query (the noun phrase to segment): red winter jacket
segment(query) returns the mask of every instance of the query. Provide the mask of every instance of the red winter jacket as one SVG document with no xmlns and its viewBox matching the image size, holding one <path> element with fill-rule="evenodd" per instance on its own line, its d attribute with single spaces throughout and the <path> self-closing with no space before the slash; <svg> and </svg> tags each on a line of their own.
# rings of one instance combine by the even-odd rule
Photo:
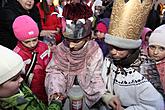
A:
<svg viewBox="0 0 165 110">
<path fill-rule="evenodd" d="M 44 30 L 56 30 L 57 28 L 61 29 L 62 28 L 61 19 L 62 18 L 58 18 L 57 15 L 58 14 L 53 14 L 54 11 L 55 13 L 55 6 L 51 6 L 49 7 L 50 11 L 51 12 L 46 15 L 46 20 L 44 23 L 44 19 L 45 15 L 44 17 L 44 12 L 41 8 L 40 5 L 42 4 L 40 3 L 41 2 L 37 3 L 37 6 L 39 10 L 41 21 L 43 31 Z M 61 36 L 61 34 L 56 34 L 55 36 L 57 44 L 58 43 L 60 43 L 62 39 Z"/>
<path fill-rule="evenodd" d="M 30 87 L 33 93 L 41 100 L 45 103 L 47 104 L 47 96 L 44 85 L 45 77 L 46 73 L 45 71 L 46 67 L 50 60 L 52 56 L 48 49 L 48 48 L 47 44 L 46 44 L 41 41 L 39 41 L 36 48 L 32 50 L 31 50 L 28 48 L 24 46 L 23 45 L 22 43 L 18 41 L 18 43 L 14 50 L 17 53 L 22 57 L 25 64 L 25 72 L 26 74 L 27 70 L 29 67 L 30 62 L 32 58 L 32 52 L 37 52 L 37 59 L 33 72 L 33 76 L 34 74 Z M 23 75 L 24 77 L 26 76 L 24 75 Z"/>
</svg>

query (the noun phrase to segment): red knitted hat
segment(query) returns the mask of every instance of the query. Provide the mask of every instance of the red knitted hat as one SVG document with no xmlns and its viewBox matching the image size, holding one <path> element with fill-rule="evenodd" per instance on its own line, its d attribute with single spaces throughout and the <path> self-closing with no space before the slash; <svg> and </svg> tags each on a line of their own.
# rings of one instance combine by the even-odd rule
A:
<svg viewBox="0 0 165 110">
<path fill-rule="evenodd" d="M 96 30 L 97 30 L 103 33 L 107 33 L 108 30 L 105 24 L 101 22 L 97 24 Z"/>
</svg>

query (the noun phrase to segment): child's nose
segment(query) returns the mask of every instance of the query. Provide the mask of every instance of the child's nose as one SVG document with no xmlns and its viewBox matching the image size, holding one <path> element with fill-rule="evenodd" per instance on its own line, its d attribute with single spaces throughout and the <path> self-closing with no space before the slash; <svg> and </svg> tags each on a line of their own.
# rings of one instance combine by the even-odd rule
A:
<svg viewBox="0 0 165 110">
<path fill-rule="evenodd" d="M 35 46 L 35 42 L 30 41 L 32 42 L 29 43 L 30 47 L 34 47 Z"/>
</svg>

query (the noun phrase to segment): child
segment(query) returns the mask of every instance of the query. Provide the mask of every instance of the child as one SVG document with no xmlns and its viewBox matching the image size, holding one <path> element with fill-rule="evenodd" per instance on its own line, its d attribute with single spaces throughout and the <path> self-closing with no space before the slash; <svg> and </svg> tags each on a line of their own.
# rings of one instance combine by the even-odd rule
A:
<svg viewBox="0 0 165 110">
<path fill-rule="evenodd" d="M 110 29 L 105 36 L 105 41 L 109 46 L 109 55 L 104 60 L 102 72 L 102 76 L 108 90 L 112 95 L 109 99 L 109 101 L 103 101 L 108 102 L 107 104 L 112 106 L 116 110 L 122 108 L 119 110 L 164 110 L 164 105 L 163 98 L 160 93 L 155 89 L 161 89 L 161 85 L 158 72 L 157 72 L 154 64 L 150 65 L 153 61 L 142 55 L 141 55 L 140 51 L 141 41 L 140 37 L 141 31 L 145 23 L 148 13 L 151 8 L 152 4 L 152 0 L 144 0 L 142 3 L 137 0 L 130 0 L 125 3 L 124 0 L 121 3 L 121 0 L 115 0 L 113 7 L 111 19 L 111 24 Z M 145 72 L 141 66 L 145 63 L 149 64 L 146 67 Z M 135 7 L 131 7 L 134 3 Z M 107 100 L 105 97 L 103 100 Z"/>
<path fill-rule="evenodd" d="M 26 84 L 27 82 L 29 86 L 33 93 L 41 100 L 46 104 L 47 104 L 47 96 L 44 85 L 45 76 L 46 74 L 45 69 L 51 57 L 51 56 L 50 52 L 48 48 L 48 45 L 38 40 L 39 31 L 37 25 L 33 20 L 32 18 L 26 15 L 23 15 L 16 18 L 13 24 L 13 30 L 16 37 L 19 40 L 16 47 L 15 47 L 14 51 L 17 53 L 22 57 L 25 64 L 25 73 L 27 73 L 23 75 L 23 79 L 24 77 Z"/>
<path fill-rule="evenodd" d="M 93 106 L 102 96 L 105 92 L 105 86 L 102 79 L 101 74 L 101 70 L 103 58 L 102 52 L 98 45 L 95 41 L 91 40 L 90 41 L 91 33 L 91 26 L 92 22 L 90 19 L 92 15 L 92 10 L 86 5 L 82 3 L 71 3 L 64 6 L 63 16 L 67 19 L 65 21 L 63 18 L 65 26 L 63 31 L 64 39 L 60 44 L 55 47 L 57 48 L 52 48 L 55 50 L 52 58 L 46 69 L 47 72 L 45 82 L 46 87 L 48 94 L 49 100 L 54 99 L 52 98 L 57 98 L 62 101 L 65 101 L 65 97 L 69 96 L 69 91 L 76 86 L 77 86 L 81 87 L 83 92 L 84 92 L 84 101 L 86 106 L 87 104 L 89 108 L 93 107 L 95 108 L 97 107 Z M 79 105 L 81 101 L 80 100 L 77 104 Z M 79 108 L 81 106 L 74 106 Z"/>
<path fill-rule="evenodd" d="M 95 33 L 97 38 L 95 40 L 99 45 L 102 50 L 104 58 L 109 52 L 108 45 L 104 42 L 105 34 L 108 32 L 109 20 L 110 22 L 109 18 L 104 18 L 102 19 L 98 22 L 98 23 L 96 27 L 96 33 Z"/>
<path fill-rule="evenodd" d="M 148 40 L 152 32 L 152 30 L 150 28 L 144 27 L 141 35 L 142 43 L 141 48 L 144 53 L 147 54 Z"/>
<path fill-rule="evenodd" d="M 42 27 L 43 30 L 47 30 L 49 34 L 46 36 L 44 36 L 44 42 L 45 42 L 51 46 L 57 44 L 61 42 L 62 40 L 61 32 L 60 31 L 62 27 L 61 22 L 61 18 L 59 16 L 60 10 L 58 9 L 62 9 L 59 6 L 54 6 L 53 4 L 53 0 L 42 0 L 42 2 L 37 3 L 38 11 L 39 9 L 40 16 Z M 54 31 L 54 33 L 51 33 L 51 31 Z M 57 5 L 59 3 L 55 4 Z M 58 2 L 57 0 L 55 1 Z"/>
<path fill-rule="evenodd" d="M 160 79 L 163 86 L 164 91 L 165 89 L 165 25 L 162 25 L 160 26 L 154 30 L 149 39 L 149 42 L 148 55 L 156 61 L 156 65 L 160 75 Z"/>
<path fill-rule="evenodd" d="M 60 110 L 61 106 L 60 102 L 54 101 L 50 104 L 48 108 L 33 95 L 31 91 L 23 82 L 22 76 L 21 78 L 20 75 L 22 71 L 24 64 L 24 63 L 22 59 L 19 55 L 5 47 L 1 46 L 0 47 L 0 54 L 1 60 L 0 67 L 0 109 L 3 110 L 48 110 Z"/>
</svg>

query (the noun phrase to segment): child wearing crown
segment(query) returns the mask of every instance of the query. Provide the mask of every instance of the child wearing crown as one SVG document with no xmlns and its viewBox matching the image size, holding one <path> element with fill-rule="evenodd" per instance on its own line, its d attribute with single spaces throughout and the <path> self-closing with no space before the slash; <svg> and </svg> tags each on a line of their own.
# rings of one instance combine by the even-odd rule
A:
<svg viewBox="0 0 165 110">
<path fill-rule="evenodd" d="M 52 49 L 54 53 L 52 58 L 48 65 L 46 70 L 47 72 L 45 83 L 47 92 L 48 93 L 49 101 L 53 99 L 59 100 L 63 102 L 64 102 L 67 97 L 70 93 L 69 92 L 72 88 L 77 87 L 77 86 L 81 88 L 84 94 L 84 101 L 86 105 L 90 108 L 100 99 L 105 92 L 106 90 L 101 75 L 101 69 L 103 61 L 103 56 L 102 51 L 99 46 L 94 40 L 90 40 L 91 34 L 92 19 L 91 21 L 92 14 L 92 10 L 86 5 L 82 3 L 71 3 L 64 6 L 63 15 L 65 19 L 63 19 L 63 30 L 64 40 L 56 47 Z"/>
<path fill-rule="evenodd" d="M 108 98 L 102 98 L 107 102 L 106 104 L 111 106 L 115 110 L 119 109 L 126 110 L 164 110 L 164 104 L 162 95 L 163 91 L 162 86 L 160 82 L 158 72 L 153 61 L 147 57 L 141 54 L 139 50 L 141 45 L 140 33 L 144 26 L 148 13 L 152 6 L 152 0 L 143 0 L 142 3 L 138 0 L 130 0 L 126 3 L 122 0 L 115 0 L 111 18 L 111 23 L 109 33 L 105 35 L 105 41 L 109 46 L 109 56 L 106 57 L 103 64 L 102 76 L 109 92 L 112 96 Z"/>
</svg>

